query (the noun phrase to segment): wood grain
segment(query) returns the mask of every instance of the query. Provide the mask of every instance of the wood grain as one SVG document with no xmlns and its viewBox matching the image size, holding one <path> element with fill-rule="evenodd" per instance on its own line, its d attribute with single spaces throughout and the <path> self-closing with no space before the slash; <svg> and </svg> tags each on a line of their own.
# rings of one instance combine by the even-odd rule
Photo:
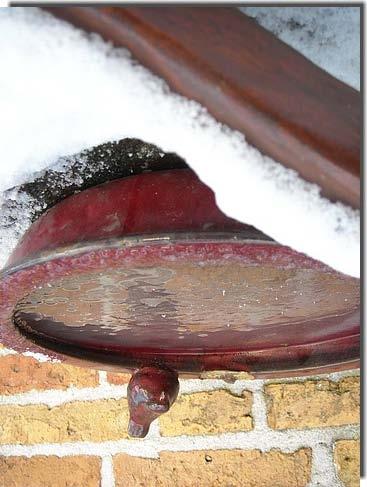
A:
<svg viewBox="0 0 367 487">
<path fill-rule="evenodd" d="M 249 141 L 266 154 L 290 168 L 297 170 L 306 180 L 317 183 L 322 189 L 323 194 L 333 200 L 340 200 L 356 208 L 360 208 L 360 154 L 361 98 L 360 93 L 329 75 L 233 7 L 180 6 L 148 7 L 74 7 L 45 7 L 48 11 L 88 31 L 97 32 L 118 46 L 127 46 L 137 59 L 167 81 L 172 89 L 203 104 L 218 120 L 244 133 Z"/>
</svg>

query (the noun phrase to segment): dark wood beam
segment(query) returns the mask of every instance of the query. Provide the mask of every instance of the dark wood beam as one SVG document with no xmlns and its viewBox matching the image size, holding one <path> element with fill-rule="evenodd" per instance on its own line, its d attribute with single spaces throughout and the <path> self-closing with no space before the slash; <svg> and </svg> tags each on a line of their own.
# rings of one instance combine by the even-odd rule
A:
<svg viewBox="0 0 367 487">
<path fill-rule="evenodd" d="M 323 194 L 333 200 L 340 200 L 356 208 L 360 207 L 360 167 L 361 97 L 359 92 L 334 78 L 233 7 L 211 6 L 169 6 L 95 7 L 89 6 L 49 7 L 45 9 L 83 29 L 96 32 L 116 45 L 128 47 L 137 59 L 167 81 L 172 89 L 203 104 L 216 119 L 246 134 L 248 141 L 265 153 L 286 166 L 295 169 L 306 180 L 316 183 L 322 188 Z"/>
</svg>

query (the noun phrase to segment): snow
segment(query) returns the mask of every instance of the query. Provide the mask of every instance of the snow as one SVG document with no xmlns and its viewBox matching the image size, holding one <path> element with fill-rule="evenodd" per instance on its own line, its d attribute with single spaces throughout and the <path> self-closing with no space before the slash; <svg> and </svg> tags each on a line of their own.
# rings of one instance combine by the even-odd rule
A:
<svg viewBox="0 0 367 487">
<path fill-rule="evenodd" d="M 319 188 L 303 180 L 293 171 L 266 157 L 247 143 L 244 136 L 215 121 L 199 104 L 170 92 L 166 84 L 132 59 L 127 50 L 113 48 L 95 35 L 90 36 L 36 8 L 22 8 L 4 8 L 0 10 L 0 57 L 2 61 L 2 74 L 0 78 L 0 193 L 13 186 L 33 179 L 36 172 L 53 165 L 59 157 L 76 153 L 87 147 L 126 137 L 136 137 L 156 145 L 164 151 L 178 153 L 215 192 L 218 205 L 227 215 L 255 226 L 278 241 L 325 263 L 342 272 L 359 277 L 359 212 L 339 203 L 333 203 L 321 197 Z M 12 228 L 0 228 L 5 245 L 0 248 L 0 268 L 14 245 Z M 18 213 L 16 221 L 27 222 L 27 215 Z"/>
<path fill-rule="evenodd" d="M 340 7 L 320 6 L 275 7 L 249 6 L 239 8 L 244 13 L 255 18 L 259 24 L 301 53 L 315 64 L 321 67 L 335 77 L 358 90 L 360 89 L 360 7 L 356 6 Z"/>
</svg>

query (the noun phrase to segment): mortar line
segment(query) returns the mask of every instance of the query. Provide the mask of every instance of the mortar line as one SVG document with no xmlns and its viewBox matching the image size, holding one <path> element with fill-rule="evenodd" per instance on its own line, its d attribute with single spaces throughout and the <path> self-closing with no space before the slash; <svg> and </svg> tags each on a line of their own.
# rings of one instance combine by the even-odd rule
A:
<svg viewBox="0 0 367 487">
<path fill-rule="evenodd" d="M 101 482 L 101 486 L 99 487 L 115 487 L 115 478 L 113 464 L 113 460 L 111 455 L 105 455 L 101 456 L 101 467 L 100 472 Z"/>
<path fill-rule="evenodd" d="M 231 382 L 227 382 L 221 379 L 180 379 L 180 394 L 189 394 L 199 392 L 206 392 L 223 389 L 228 391 L 236 395 L 240 395 L 244 390 L 251 392 L 262 388 L 264 381 L 259 379 L 243 380 L 238 380 L 232 383 Z"/>
<path fill-rule="evenodd" d="M 268 379 L 264 379 L 264 383 L 267 385 L 281 383 L 285 383 L 300 382 L 322 380 L 326 380 L 334 382 L 338 382 L 343 379 L 347 377 L 360 377 L 360 371 L 359 367 L 354 369 L 351 369 L 343 371 L 335 372 L 327 374 L 320 374 L 304 376 L 290 377 L 276 378 Z"/>
<path fill-rule="evenodd" d="M 254 424 L 254 431 L 260 431 L 264 433 L 270 431 L 267 418 L 267 407 L 263 388 L 260 389 L 253 392 L 252 416 Z"/>
<path fill-rule="evenodd" d="M 56 389 L 50 389 L 42 391 L 34 390 L 22 393 L 10 395 L 4 395 L 0 396 L 0 405 L 17 405 L 21 406 L 34 405 L 46 405 L 50 407 L 56 407 L 66 403 L 81 401 L 88 401 L 92 402 L 98 400 L 119 399 L 126 398 L 127 394 L 127 385 L 117 385 L 107 384 L 105 385 L 99 385 L 95 387 L 83 388 L 79 388 L 72 386 L 64 390 Z"/>
<path fill-rule="evenodd" d="M 109 385 L 109 383 L 107 379 L 107 372 L 105 371 L 99 370 L 98 372 L 99 384 L 100 386 L 104 386 Z"/>
<path fill-rule="evenodd" d="M 14 351 L 10 349 L 6 348 L 0 348 L 0 357 L 4 357 L 10 355 L 15 355 L 18 354 Z"/>
<path fill-rule="evenodd" d="M 307 487 L 331 487 L 344 487 L 344 484 L 339 479 L 336 469 L 333 457 L 333 442 L 324 442 L 324 441 L 315 445 L 312 449 L 312 454 L 311 477 L 310 481 L 307 485 Z"/>
<path fill-rule="evenodd" d="M 17 405 L 21 406 L 43 404 L 51 407 L 55 407 L 66 403 L 78 401 L 92 401 L 106 399 L 121 399 L 127 397 L 127 385 L 117 385 L 111 384 L 104 380 L 104 372 L 100 371 L 99 384 L 95 387 L 80 388 L 73 386 L 63 389 L 33 390 L 10 395 L 0 395 L 0 405 Z M 188 394 L 198 392 L 205 392 L 224 389 L 239 396 L 244 391 L 254 392 L 262 388 L 263 381 L 240 381 L 230 384 L 220 381 L 193 379 L 194 382 L 181 381 L 181 394 Z"/>
<path fill-rule="evenodd" d="M 0 348 L 0 357 L 3 357 L 11 355 L 15 355 L 28 357 L 33 358 L 39 362 L 42 363 L 46 362 L 51 364 L 54 363 L 61 363 L 61 361 L 57 359 L 54 359 L 45 354 L 28 351 L 23 352 L 21 353 L 17 352 L 14 350 L 4 347 L 5 348 Z"/>
<path fill-rule="evenodd" d="M 248 432 L 226 433 L 215 435 L 197 436 L 157 437 L 149 434 L 144 440 L 125 439 L 109 441 L 95 442 L 48 443 L 30 445 L 18 445 L 10 444 L 0 446 L 0 456 L 21 456 L 54 455 L 59 456 L 82 455 L 90 455 L 99 456 L 114 455 L 118 453 L 126 453 L 131 456 L 158 458 L 160 451 L 178 451 L 227 450 L 235 449 L 246 450 L 252 450 L 256 449 L 265 452 L 275 448 L 285 453 L 293 452 L 301 448 L 313 448 L 319 444 L 325 443 L 331 445 L 338 439 L 357 439 L 359 435 L 359 425 L 338 427 L 320 428 L 305 430 L 285 430 L 281 431 L 269 430 L 266 435 L 260 430 L 253 430 Z"/>
<path fill-rule="evenodd" d="M 49 356 L 42 353 L 37 352 L 39 353 L 28 351 L 27 351 L 20 354 L 26 357 L 30 357 L 35 359 L 36 360 L 41 363 L 46 363 L 46 362 L 51 364 L 56 363 L 60 363 L 62 362 L 58 359 L 56 359 L 49 357 Z"/>
</svg>

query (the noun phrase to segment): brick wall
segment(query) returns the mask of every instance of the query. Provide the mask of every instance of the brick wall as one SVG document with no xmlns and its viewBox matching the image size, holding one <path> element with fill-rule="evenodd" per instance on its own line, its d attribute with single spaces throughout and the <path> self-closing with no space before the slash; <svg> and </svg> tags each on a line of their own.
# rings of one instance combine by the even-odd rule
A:
<svg viewBox="0 0 367 487">
<path fill-rule="evenodd" d="M 359 383 L 358 370 L 324 376 L 269 381 L 241 379 L 231 383 L 216 379 L 182 380 L 180 396 L 170 412 L 152 425 L 150 433 L 145 440 L 129 439 L 126 434 L 128 415 L 126 395 L 128 375 L 98 372 L 47 362 L 40 356 L 16 355 L 1 347 L 0 352 L 0 487 L 151 487 L 166 486 L 317 487 L 356 487 L 359 483 Z"/>
</svg>

